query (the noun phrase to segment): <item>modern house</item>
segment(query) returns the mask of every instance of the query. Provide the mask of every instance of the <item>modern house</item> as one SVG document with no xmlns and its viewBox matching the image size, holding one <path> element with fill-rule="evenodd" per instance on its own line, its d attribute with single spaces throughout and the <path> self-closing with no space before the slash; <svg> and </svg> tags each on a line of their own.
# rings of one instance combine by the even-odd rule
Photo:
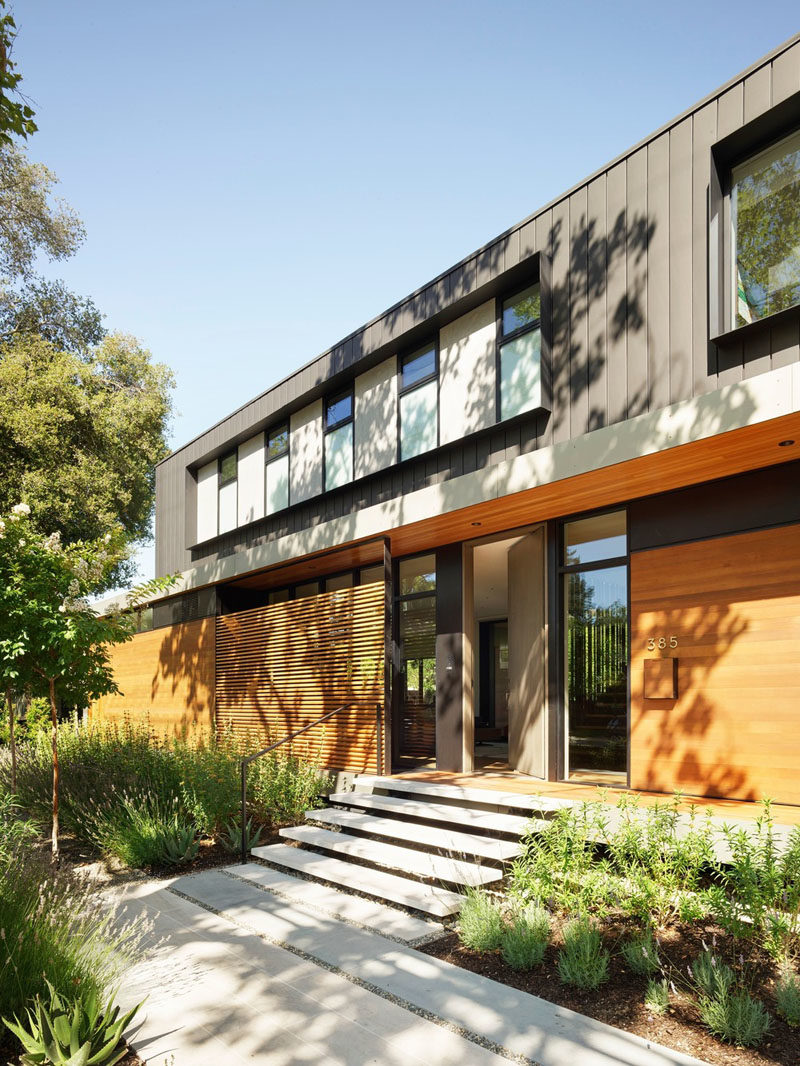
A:
<svg viewBox="0 0 800 1066">
<path fill-rule="evenodd" d="M 147 714 L 158 728 L 240 730 L 278 739 L 340 706 L 345 708 L 299 741 L 331 767 L 375 773 L 428 764 L 448 771 L 510 770 L 548 781 L 579 780 L 654 791 L 800 804 L 800 34 L 635 147 L 434 279 L 170 455 L 156 469 L 157 574 L 181 573 L 176 591 L 144 612 L 136 638 L 113 652 L 120 695 L 100 700 L 94 715 Z"/>
</svg>

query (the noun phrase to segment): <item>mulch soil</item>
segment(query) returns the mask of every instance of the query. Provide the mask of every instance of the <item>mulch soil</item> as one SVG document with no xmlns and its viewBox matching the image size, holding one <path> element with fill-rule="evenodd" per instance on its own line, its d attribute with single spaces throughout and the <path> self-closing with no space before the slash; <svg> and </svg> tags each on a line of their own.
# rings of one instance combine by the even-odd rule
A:
<svg viewBox="0 0 800 1066">
<path fill-rule="evenodd" d="M 623 959 L 614 950 L 614 942 L 624 935 L 624 926 L 604 926 L 606 943 L 612 952 L 609 981 L 595 991 L 584 991 L 561 984 L 557 971 L 558 931 L 554 936 L 542 965 L 529 972 L 513 971 L 503 960 L 499 951 L 480 954 L 461 945 L 455 931 L 418 948 L 423 952 L 502 983 L 718 1066 L 800 1066 L 800 1029 L 793 1029 L 776 1014 L 773 993 L 775 966 L 764 952 L 756 951 L 749 961 L 754 982 L 754 994 L 761 998 L 773 1017 L 772 1027 L 763 1045 L 757 1050 L 734 1047 L 721 1042 L 706 1031 L 686 990 L 688 981 L 687 968 L 703 949 L 703 940 L 711 948 L 713 936 L 717 943 L 715 954 L 732 964 L 742 946 L 711 925 L 685 926 L 664 931 L 659 936 L 659 953 L 667 975 L 673 974 L 678 991 L 665 1015 L 652 1014 L 643 1004 L 647 979 L 626 970 Z"/>
</svg>

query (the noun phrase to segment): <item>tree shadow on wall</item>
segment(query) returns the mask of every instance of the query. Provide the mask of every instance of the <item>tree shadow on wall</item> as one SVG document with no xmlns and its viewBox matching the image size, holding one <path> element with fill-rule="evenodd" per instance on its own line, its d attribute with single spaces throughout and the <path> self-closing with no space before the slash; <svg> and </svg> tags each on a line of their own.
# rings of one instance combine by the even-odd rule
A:
<svg viewBox="0 0 800 1066">
<path fill-rule="evenodd" d="M 150 701 L 155 725 L 162 718 L 165 730 L 185 738 L 202 733 L 209 734 L 214 732 L 214 697 L 215 619 L 211 617 L 195 621 L 174 625 L 164 630 L 159 649 L 157 665 L 151 682 Z M 160 713 L 156 711 L 156 706 L 170 704 L 169 712 Z"/>
</svg>

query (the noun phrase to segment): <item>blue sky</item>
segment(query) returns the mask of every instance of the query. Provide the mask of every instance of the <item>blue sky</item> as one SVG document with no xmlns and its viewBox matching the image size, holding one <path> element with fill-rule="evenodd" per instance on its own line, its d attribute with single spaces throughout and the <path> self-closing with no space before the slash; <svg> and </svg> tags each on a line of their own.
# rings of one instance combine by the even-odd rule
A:
<svg viewBox="0 0 800 1066">
<path fill-rule="evenodd" d="M 49 165 L 61 179 L 60 191 L 87 224 L 88 240 L 72 261 L 47 268 L 105 311 L 107 327 L 133 333 L 177 374 L 172 445 L 183 443 L 483 243 L 561 192 L 726 81 L 798 30 L 797 2 L 745 3 L 585 3 L 314 0 L 309 2 L 148 0 L 16 0 L 17 61 L 41 131 L 30 141 L 30 156 Z M 152 554 L 144 551 L 141 572 L 150 573 Z"/>
</svg>

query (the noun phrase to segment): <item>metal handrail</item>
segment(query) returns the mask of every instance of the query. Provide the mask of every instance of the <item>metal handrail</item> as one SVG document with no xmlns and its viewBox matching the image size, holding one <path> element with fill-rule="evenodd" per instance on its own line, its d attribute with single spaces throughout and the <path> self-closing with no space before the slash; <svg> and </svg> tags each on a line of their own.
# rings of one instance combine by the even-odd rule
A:
<svg viewBox="0 0 800 1066">
<path fill-rule="evenodd" d="M 255 760 L 273 751 L 284 744 L 291 741 L 342 711 L 356 704 L 348 703 L 338 707 L 322 716 L 316 720 L 264 749 L 251 755 L 243 757 L 241 761 L 241 798 L 242 802 L 241 817 L 241 863 L 247 863 L 247 822 L 246 813 L 247 791 L 247 768 Z"/>
</svg>

